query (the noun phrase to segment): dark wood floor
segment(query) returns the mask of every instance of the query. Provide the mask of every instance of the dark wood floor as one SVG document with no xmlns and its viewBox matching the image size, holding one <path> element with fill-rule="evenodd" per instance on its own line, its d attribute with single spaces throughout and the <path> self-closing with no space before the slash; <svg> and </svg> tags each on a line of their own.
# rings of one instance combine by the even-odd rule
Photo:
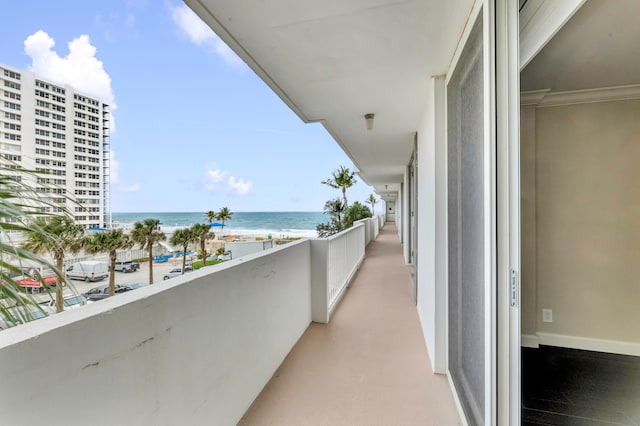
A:
<svg viewBox="0 0 640 426">
<path fill-rule="evenodd" d="M 582 425 L 586 426 L 615 425 L 627 425 L 640 426 L 640 357 L 620 355 L 545 346 L 536 349 L 522 348 L 522 425 Z"/>
</svg>

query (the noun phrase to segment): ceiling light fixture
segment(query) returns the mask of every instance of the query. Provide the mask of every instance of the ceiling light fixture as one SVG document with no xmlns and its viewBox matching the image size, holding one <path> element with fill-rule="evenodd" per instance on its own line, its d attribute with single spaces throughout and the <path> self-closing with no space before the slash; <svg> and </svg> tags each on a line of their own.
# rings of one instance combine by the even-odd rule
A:
<svg viewBox="0 0 640 426">
<path fill-rule="evenodd" d="M 374 121 L 374 116 L 376 116 L 372 113 L 368 113 L 364 115 L 367 130 L 371 130 L 373 129 Z"/>
</svg>

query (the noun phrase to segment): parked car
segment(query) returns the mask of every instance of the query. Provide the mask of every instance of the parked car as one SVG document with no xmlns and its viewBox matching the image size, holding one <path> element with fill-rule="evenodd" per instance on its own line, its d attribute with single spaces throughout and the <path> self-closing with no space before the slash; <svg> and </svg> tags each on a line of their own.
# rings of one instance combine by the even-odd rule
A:
<svg viewBox="0 0 640 426">
<path fill-rule="evenodd" d="M 74 295 L 72 296 L 68 296 L 63 298 L 63 304 L 64 310 L 74 309 L 92 302 L 84 295 Z M 54 314 L 56 309 L 56 304 L 54 299 L 44 303 L 44 306 L 51 310 Z"/>
<path fill-rule="evenodd" d="M 223 253 L 216 256 L 218 257 L 215 257 L 219 260 L 231 260 L 232 258 L 232 253 L 231 251 L 227 251 Z"/>
<path fill-rule="evenodd" d="M 104 286 L 96 287 L 89 290 L 84 295 L 88 300 L 93 301 L 101 300 L 105 298 L 109 297 L 109 285 Z M 132 290 L 131 288 L 125 285 L 121 285 L 117 284 L 115 287 L 115 294 L 126 292 Z"/>
<path fill-rule="evenodd" d="M 181 267 L 177 267 L 172 269 L 166 274 L 165 274 L 163 279 L 165 280 L 182 275 L 182 269 Z M 194 271 L 192 266 L 186 266 L 185 269 L 185 273 Z"/>
<path fill-rule="evenodd" d="M 116 261 L 114 269 L 116 271 L 127 273 L 130 272 L 134 272 L 139 269 L 140 266 L 138 262 L 126 261 Z"/>
<path fill-rule="evenodd" d="M 133 283 L 126 283 L 122 285 L 128 287 L 132 290 L 146 286 L 148 285 L 145 283 L 139 282 L 135 282 Z"/>
<path fill-rule="evenodd" d="M 0 330 L 9 328 L 21 324 L 42 318 L 43 318 L 49 315 L 48 309 L 46 307 L 26 306 L 15 306 L 10 308 L 9 308 L 4 312 L 0 314 Z"/>
<path fill-rule="evenodd" d="M 96 261 L 84 261 L 80 262 L 77 262 L 68 267 L 66 271 L 66 277 L 70 279 L 77 279 L 87 281 L 85 282 L 102 280 L 108 276 L 108 266 L 106 262 Z"/>
</svg>

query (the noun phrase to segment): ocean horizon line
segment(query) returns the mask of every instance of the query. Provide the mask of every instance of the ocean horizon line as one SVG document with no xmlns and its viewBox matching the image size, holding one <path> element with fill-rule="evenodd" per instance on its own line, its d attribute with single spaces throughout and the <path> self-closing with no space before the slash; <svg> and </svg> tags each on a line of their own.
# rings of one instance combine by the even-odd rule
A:
<svg viewBox="0 0 640 426">
<path fill-rule="evenodd" d="M 224 228 L 219 224 L 221 220 L 214 220 L 215 226 L 223 228 L 216 232 L 254 234 L 254 233 L 279 235 L 280 234 L 315 235 L 318 224 L 327 222 L 329 217 L 323 212 L 300 212 L 285 211 L 281 212 L 233 212 L 231 219 L 224 221 Z M 112 222 L 126 226 L 130 226 L 134 223 L 148 219 L 154 219 L 159 220 L 161 225 L 167 230 L 188 227 L 198 223 L 205 224 L 209 222 L 203 212 L 113 212 L 111 216 Z"/>
<path fill-rule="evenodd" d="M 173 214 L 195 214 L 199 213 L 206 214 L 206 211 L 142 211 L 138 212 L 134 211 L 112 211 L 111 214 L 150 214 L 154 213 Z M 325 213 L 321 210 L 280 210 L 268 211 L 231 211 L 232 214 L 237 213 Z"/>
</svg>

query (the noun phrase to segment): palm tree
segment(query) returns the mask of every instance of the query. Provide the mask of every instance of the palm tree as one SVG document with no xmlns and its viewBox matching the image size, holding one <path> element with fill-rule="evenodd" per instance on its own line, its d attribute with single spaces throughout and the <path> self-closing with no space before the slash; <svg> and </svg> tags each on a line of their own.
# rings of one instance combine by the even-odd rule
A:
<svg viewBox="0 0 640 426">
<path fill-rule="evenodd" d="M 375 214 L 375 205 L 377 202 L 378 201 L 373 193 L 371 193 L 366 201 L 365 201 L 366 203 L 371 205 L 372 209 L 372 214 Z"/>
<path fill-rule="evenodd" d="M 124 233 L 123 229 L 113 229 L 106 232 L 100 232 L 88 237 L 83 241 L 83 245 L 86 251 L 92 254 L 103 252 L 108 252 L 110 263 L 109 286 L 109 296 L 115 295 L 115 266 L 117 258 L 117 250 L 129 249 L 135 244 L 130 236 Z"/>
<path fill-rule="evenodd" d="M 346 189 L 352 186 L 357 182 L 355 178 L 355 172 L 351 172 L 348 167 L 340 166 L 340 168 L 333 171 L 331 178 L 320 182 L 329 186 L 336 189 L 341 189 L 343 198 L 345 210 L 348 206 L 346 195 Z"/>
<path fill-rule="evenodd" d="M 65 252 L 69 251 L 76 252 L 80 250 L 82 246 L 82 237 L 84 232 L 84 228 L 76 224 L 69 216 L 49 216 L 35 219 L 36 230 L 26 232 L 26 240 L 22 245 L 22 249 L 38 254 L 48 252 L 54 260 L 58 271 L 63 271 Z M 56 312 L 63 312 L 62 280 L 58 280 L 56 287 Z M 44 231 L 40 233 L 37 229 Z"/>
<path fill-rule="evenodd" d="M 197 241 L 199 241 L 201 257 L 202 257 L 203 266 L 206 266 L 206 259 L 208 254 L 206 251 L 206 240 L 210 238 L 215 238 L 215 234 L 211 232 L 210 226 L 205 224 L 195 224 L 190 228 L 193 233 Z"/>
<path fill-rule="evenodd" d="M 149 271 L 149 285 L 153 284 L 153 245 L 158 242 L 166 240 L 166 235 L 158 229 L 160 221 L 157 219 L 146 219 L 142 222 L 135 222 L 131 237 L 134 242 L 139 244 L 142 249 L 146 248 L 148 249 Z"/>
<path fill-rule="evenodd" d="M 37 234 L 43 239 L 55 240 L 55 236 L 51 235 L 36 222 L 35 218 L 43 216 L 38 206 L 47 206 L 61 209 L 64 214 L 70 215 L 63 205 L 47 201 L 30 185 L 28 177 L 33 179 L 45 173 L 23 169 L 19 164 L 4 159 L 0 163 L 0 236 L 0 282 L 0 298 L 4 299 L 5 303 L 0 303 L 0 313 L 14 325 L 13 319 L 16 315 L 24 322 L 34 319 L 33 312 L 36 310 L 45 313 L 41 305 L 18 284 L 17 280 L 23 273 L 23 262 L 28 261 L 31 266 L 42 268 L 51 269 L 56 276 L 58 283 L 64 283 L 64 275 L 50 261 L 33 252 L 11 243 L 12 237 L 16 232 L 24 235 Z M 7 307 L 13 305 L 20 307 L 10 312 Z M 39 277 L 43 285 L 45 280 Z"/>
<path fill-rule="evenodd" d="M 342 216 L 343 212 L 346 210 L 343 202 L 340 198 L 337 198 L 326 201 L 324 208 L 324 212 L 330 216 L 330 221 L 327 223 L 321 223 L 316 226 L 316 230 L 320 238 L 325 238 L 339 232 L 343 229 Z"/>
<path fill-rule="evenodd" d="M 169 242 L 173 245 L 181 245 L 183 249 L 183 255 L 182 274 L 184 274 L 186 265 L 187 250 L 189 245 L 190 244 L 198 241 L 198 237 L 194 232 L 193 228 L 186 228 L 182 229 L 179 229 L 174 232 Z"/>
<path fill-rule="evenodd" d="M 341 216 L 344 210 L 346 210 L 343 201 L 338 198 L 333 199 L 329 200 L 325 203 L 324 209 L 324 213 L 328 214 L 332 219 L 337 220 L 338 224 L 342 223 Z"/>
<path fill-rule="evenodd" d="M 216 219 L 222 221 L 222 229 L 224 229 L 226 219 L 227 220 L 231 220 L 233 214 L 229 209 L 228 207 L 224 207 L 220 209 L 220 210 L 216 215 Z"/>
<path fill-rule="evenodd" d="M 215 219 L 216 221 L 216 213 L 212 210 L 205 212 L 205 215 L 209 224 L 212 224 Z"/>
</svg>

